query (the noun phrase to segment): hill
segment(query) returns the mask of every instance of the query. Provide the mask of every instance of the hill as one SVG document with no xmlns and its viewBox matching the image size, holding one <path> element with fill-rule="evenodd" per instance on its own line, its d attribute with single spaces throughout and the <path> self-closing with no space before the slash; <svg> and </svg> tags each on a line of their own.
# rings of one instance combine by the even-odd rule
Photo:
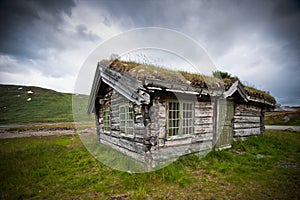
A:
<svg viewBox="0 0 300 200">
<path fill-rule="evenodd" d="M 284 111 L 267 113 L 265 119 L 265 124 L 268 125 L 283 125 L 300 126 L 300 108 L 299 108 L 292 111 Z"/>
<path fill-rule="evenodd" d="M 62 93 L 52 90 L 38 87 L 30 86 L 4 85 L 0 85 L 0 94 L 1 92 L 0 101 L 0 124 L 32 123 L 41 122 L 68 122 L 73 121 L 72 106 L 72 94 L 68 93 Z"/>
</svg>

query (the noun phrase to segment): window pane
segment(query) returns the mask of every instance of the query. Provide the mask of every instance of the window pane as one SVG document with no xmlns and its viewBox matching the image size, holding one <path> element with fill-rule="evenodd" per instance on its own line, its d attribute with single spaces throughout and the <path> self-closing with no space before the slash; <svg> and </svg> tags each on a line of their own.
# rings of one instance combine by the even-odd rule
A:
<svg viewBox="0 0 300 200">
<path fill-rule="evenodd" d="M 192 134 L 193 120 L 193 104 L 191 103 L 183 103 L 183 113 L 182 118 L 183 118 L 182 120 L 186 123 L 183 126 L 183 130 L 182 128 L 183 133 L 181 134 Z"/>
<path fill-rule="evenodd" d="M 169 136 L 173 136 L 178 134 L 180 126 L 179 128 L 179 125 L 180 118 L 179 115 L 180 111 L 179 110 L 179 103 L 177 102 L 169 102 L 168 105 L 168 115 L 167 130 Z"/>
<path fill-rule="evenodd" d="M 120 125 L 120 130 L 121 132 L 126 134 L 133 135 L 134 131 L 134 118 L 133 105 L 131 105 L 127 104 L 129 105 L 124 105 L 119 107 Z"/>
<path fill-rule="evenodd" d="M 168 115 L 167 122 L 167 131 L 169 136 L 179 135 L 184 134 L 193 134 L 193 114 L 194 110 L 193 103 L 187 102 L 169 102 L 167 108 L 167 117 Z"/>
<path fill-rule="evenodd" d="M 112 130 L 111 129 L 110 126 L 110 109 L 108 108 L 104 108 L 100 110 L 102 111 L 103 124 L 103 130 L 108 131 Z"/>
</svg>

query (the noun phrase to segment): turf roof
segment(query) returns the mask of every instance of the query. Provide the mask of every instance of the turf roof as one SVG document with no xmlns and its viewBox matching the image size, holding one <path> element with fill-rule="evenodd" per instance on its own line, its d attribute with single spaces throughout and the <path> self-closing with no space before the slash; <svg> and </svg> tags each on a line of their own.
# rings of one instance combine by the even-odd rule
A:
<svg viewBox="0 0 300 200">
<path fill-rule="evenodd" d="M 201 88 L 218 89 L 216 88 L 224 87 L 225 90 L 228 90 L 233 83 L 239 79 L 236 77 L 227 78 L 223 79 L 211 76 L 207 76 L 183 71 L 177 71 L 171 70 L 156 66 L 148 64 L 142 64 L 135 62 L 121 61 L 117 59 L 112 62 L 107 60 L 102 60 L 101 63 L 107 65 L 114 70 L 122 73 L 126 73 L 133 77 L 139 79 L 137 80 L 143 81 L 146 79 L 156 79 L 161 81 L 165 81 L 173 83 L 188 84 L 194 87 Z M 275 104 L 276 102 L 274 97 L 267 92 L 248 86 L 243 86 L 247 94 L 252 97 L 268 101 L 270 103 Z"/>
</svg>

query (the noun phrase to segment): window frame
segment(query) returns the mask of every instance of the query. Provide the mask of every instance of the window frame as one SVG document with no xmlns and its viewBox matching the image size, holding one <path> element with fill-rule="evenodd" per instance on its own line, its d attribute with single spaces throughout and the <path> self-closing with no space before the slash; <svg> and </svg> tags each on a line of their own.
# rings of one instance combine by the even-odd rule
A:
<svg viewBox="0 0 300 200">
<path fill-rule="evenodd" d="M 192 136 L 194 132 L 194 116 L 195 110 L 194 112 L 195 107 L 195 103 L 194 101 L 182 100 L 167 100 L 166 116 L 166 130 L 167 134 L 166 134 L 168 139 L 179 138 Z M 177 121 L 178 125 L 173 127 L 172 125 L 170 128 L 170 115 L 172 118 L 171 120 Z M 178 109 L 177 109 L 173 107 L 171 111 L 170 109 L 170 103 L 174 103 L 178 104 Z M 170 133 L 170 129 L 177 129 L 176 133 L 171 135 Z M 188 106 L 191 106 L 190 109 L 184 110 L 185 104 L 188 104 Z M 175 114 L 174 111 L 178 111 L 178 114 Z M 186 113 L 188 110 L 189 114 L 191 111 L 191 115 Z M 173 118 L 173 116 L 175 116 L 178 118 Z M 184 133 L 186 129 L 187 131 L 188 132 Z M 170 111 L 172 112 L 174 113 L 170 114 Z M 173 122 L 174 125 L 177 122 Z"/>
<path fill-rule="evenodd" d="M 111 132 L 111 112 L 110 107 L 105 107 L 107 108 L 103 108 L 101 109 L 102 115 L 102 124 L 103 130 L 104 132 L 109 133 Z"/>
<path fill-rule="evenodd" d="M 123 135 L 131 137 L 134 137 L 134 111 L 133 104 L 131 103 L 125 103 L 127 104 L 120 105 L 119 108 L 119 115 L 120 125 L 119 123 L 120 129 L 120 134 Z"/>
</svg>

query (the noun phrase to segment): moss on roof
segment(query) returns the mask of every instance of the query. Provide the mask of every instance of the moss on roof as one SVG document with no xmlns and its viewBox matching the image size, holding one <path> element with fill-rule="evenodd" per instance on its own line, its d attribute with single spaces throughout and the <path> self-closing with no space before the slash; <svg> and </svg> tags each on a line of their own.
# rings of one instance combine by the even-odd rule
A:
<svg viewBox="0 0 300 200">
<path fill-rule="evenodd" d="M 182 71 L 177 71 L 171 70 L 156 66 L 147 64 L 141 64 L 136 62 L 122 61 L 117 59 L 112 62 L 107 60 L 102 60 L 101 63 L 107 65 L 111 68 L 118 72 L 125 73 L 125 72 L 141 81 L 148 79 L 157 79 L 163 81 L 184 84 L 188 84 L 195 87 L 199 88 L 203 88 L 216 89 L 222 87 L 227 91 L 235 81 L 240 80 L 236 77 L 232 77 L 223 79 L 211 76 L 207 76 L 188 72 Z M 275 98 L 267 92 L 248 86 L 243 86 L 248 95 L 255 98 L 263 99 L 273 104 L 276 104 Z"/>
<path fill-rule="evenodd" d="M 202 88 L 207 88 L 214 89 L 219 88 L 223 85 L 223 81 L 217 78 L 211 76 L 207 76 L 183 71 L 178 71 L 167 69 L 153 65 L 136 63 L 137 62 L 130 62 L 126 61 L 114 60 L 109 67 L 119 72 L 125 72 L 141 81 L 148 79 L 155 79 L 170 82 L 184 84 L 188 84 L 195 87 Z"/>
<path fill-rule="evenodd" d="M 256 98 L 263 99 L 273 104 L 277 103 L 276 102 L 275 98 L 272 96 L 267 92 L 260 90 L 257 89 L 249 86 L 244 86 L 244 88 L 248 95 Z"/>
<path fill-rule="evenodd" d="M 179 73 L 175 71 L 169 70 L 164 68 L 158 67 L 151 65 L 140 65 L 128 71 L 128 75 L 129 74 L 133 77 L 137 78 L 139 80 L 143 81 L 146 79 L 155 79 L 163 81 L 185 84 L 187 84 L 187 82 L 185 78 Z"/>
<path fill-rule="evenodd" d="M 189 81 L 191 86 L 202 88 L 208 88 L 213 89 L 222 87 L 223 83 L 223 81 L 217 78 L 211 76 L 207 76 L 193 73 L 191 73 L 183 71 L 179 71 L 179 72 L 185 79 Z"/>
</svg>

